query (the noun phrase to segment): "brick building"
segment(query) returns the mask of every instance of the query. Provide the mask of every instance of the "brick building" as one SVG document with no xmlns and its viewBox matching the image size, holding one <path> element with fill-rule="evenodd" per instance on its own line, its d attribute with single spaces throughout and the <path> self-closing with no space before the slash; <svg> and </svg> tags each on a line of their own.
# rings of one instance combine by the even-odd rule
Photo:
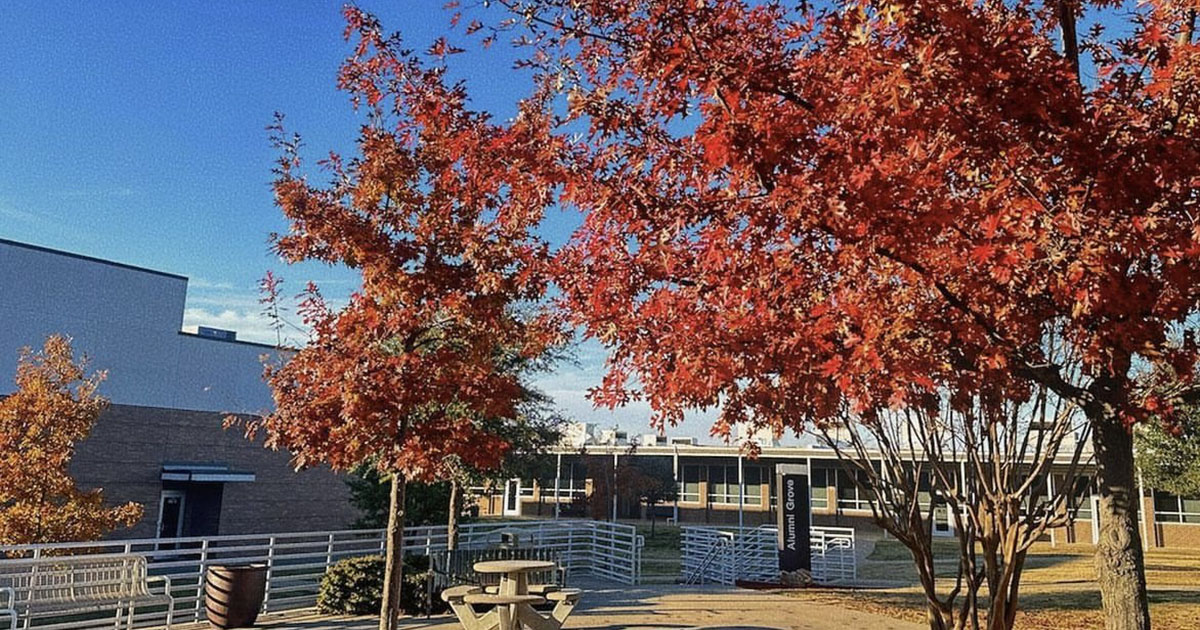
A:
<svg viewBox="0 0 1200 630">
<path fill-rule="evenodd" d="M 167 537 L 347 528 L 355 516 L 344 480 L 324 468 L 294 472 L 287 453 L 270 451 L 245 439 L 240 431 L 221 428 L 226 413 L 257 414 L 271 407 L 268 389 L 262 379 L 262 357 L 277 352 L 274 347 L 238 341 L 233 331 L 202 329 L 192 334 L 181 330 L 188 281 L 185 277 L 0 239 L 0 366 L 0 395 L 10 392 L 20 347 L 40 347 L 46 336 L 57 333 L 71 336 L 76 352 L 88 355 L 93 370 L 106 370 L 109 375 L 99 391 L 113 403 L 98 421 L 90 437 L 79 444 L 71 471 L 81 488 L 101 487 L 111 502 L 137 501 L 145 507 L 145 517 L 135 527 L 113 533 L 115 537 Z"/>
<path fill-rule="evenodd" d="M 775 465 L 807 463 L 810 474 L 811 515 L 814 525 L 854 527 L 861 532 L 879 531 L 871 521 L 870 505 L 837 461 L 832 449 L 813 446 L 780 446 L 754 435 L 763 450 L 756 461 L 740 456 L 737 446 L 695 444 L 691 439 L 668 439 L 656 436 L 641 436 L 635 449 L 619 440 L 581 440 L 578 429 L 567 432 L 584 445 L 571 444 L 555 455 L 558 477 L 534 480 L 513 479 L 494 488 L 476 489 L 481 514 L 542 517 L 560 516 L 611 515 L 614 506 L 607 504 L 600 509 L 584 508 L 586 499 L 596 494 L 599 483 L 595 477 L 631 460 L 658 459 L 671 470 L 679 487 L 678 501 L 657 508 L 659 518 L 674 518 L 679 524 L 711 524 L 755 526 L 775 522 Z M 1142 534 L 1148 546 L 1200 548 L 1200 499 L 1182 498 L 1145 487 L 1142 500 Z M 1096 498 L 1090 470 L 1085 470 L 1072 481 L 1067 478 L 1071 468 L 1065 460 L 1052 468 L 1051 481 L 1055 488 L 1074 487 L 1078 509 L 1075 525 L 1050 532 L 1047 538 L 1054 543 L 1095 543 L 1098 532 Z M 953 536 L 953 520 L 945 508 L 935 511 L 935 534 Z M 646 506 L 616 503 L 617 518 L 646 518 Z"/>
</svg>

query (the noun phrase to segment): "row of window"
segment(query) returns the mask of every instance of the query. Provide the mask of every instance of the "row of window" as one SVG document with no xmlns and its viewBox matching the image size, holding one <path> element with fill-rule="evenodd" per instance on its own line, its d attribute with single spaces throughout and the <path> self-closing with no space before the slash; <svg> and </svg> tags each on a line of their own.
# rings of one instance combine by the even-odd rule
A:
<svg viewBox="0 0 1200 630">
<path fill-rule="evenodd" d="M 698 504 L 701 500 L 701 480 L 707 480 L 706 502 L 717 504 L 739 504 L 738 466 L 734 465 L 683 465 L 681 469 L 679 501 Z M 867 493 L 863 493 L 846 470 L 813 467 L 810 474 L 810 502 L 813 509 L 827 510 L 830 506 L 828 489 L 833 487 L 837 510 L 870 510 Z M 1155 521 L 1166 523 L 1185 523 L 1200 524 L 1200 498 L 1185 498 L 1159 491 L 1154 491 Z M 754 506 L 761 505 L 765 485 L 774 504 L 773 477 L 768 466 L 744 465 L 744 504 Z M 1091 497 L 1094 493 L 1094 483 L 1089 477 L 1078 477 L 1073 485 L 1071 501 L 1078 520 L 1083 521 L 1092 519 L 1092 504 Z M 584 493 L 587 474 L 586 466 L 575 464 L 564 466 L 559 482 L 560 493 L 565 496 Z M 553 479 L 540 480 L 544 488 L 553 488 Z M 859 471 L 860 481 L 866 482 L 865 475 Z M 532 488 L 528 488 L 527 493 L 532 494 Z"/>
<path fill-rule="evenodd" d="M 716 466 L 686 465 L 682 467 L 679 497 L 681 502 L 699 503 L 701 499 L 701 481 L 707 480 L 707 502 L 718 504 L 735 504 L 739 502 L 737 466 Z M 865 493 L 860 495 L 860 490 L 846 471 L 814 468 L 810 476 L 810 501 L 813 508 L 827 509 L 829 505 L 827 488 L 831 485 L 836 488 L 837 505 L 839 509 L 870 510 L 869 501 Z M 743 466 L 745 487 L 744 499 L 745 505 L 761 505 L 763 486 L 772 487 L 772 476 L 767 468 L 759 466 Z M 769 493 L 774 502 L 773 492 Z"/>
<path fill-rule="evenodd" d="M 1185 498 L 1155 490 L 1154 495 L 1155 522 L 1200 524 L 1200 498 Z"/>
<path fill-rule="evenodd" d="M 751 465 L 743 465 L 742 470 L 745 491 L 739 496 L 738 466 L 716 466 L 684 465 L 681 471 L 679 498 L 681 502 L 700 503 L 700 485 L 702 480 L 707 480 L 707 503 L 738 504 L 740 499 L 747 505 L 761 505 L 764 484 L 770 487 L 770 474 L 763 466 Z"/>
<path fill-rule="evenodd" d="M 836 499 L 836 507 L 840 510 L 870 510 L 869 493 L 862 491 L 851 472 L 841 469 L 831 470 L 814 467 L 810 474 L 811 496 L 811 505 L 815 508 L 827 509 L 829 505 L 829 495 L 828 488 L 833 486 Z M 865 485 L 867 481 L 867 475 L 861 471 L 854 471 L 858 478 L 859 482 Z"/>
</svg>

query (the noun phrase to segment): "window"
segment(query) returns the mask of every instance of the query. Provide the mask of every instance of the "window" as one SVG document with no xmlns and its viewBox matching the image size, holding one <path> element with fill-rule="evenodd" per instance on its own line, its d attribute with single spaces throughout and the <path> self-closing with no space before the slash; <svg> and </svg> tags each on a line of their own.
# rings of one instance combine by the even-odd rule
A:
<svg viewBox="0 0 1200 630">
<path fill-rule="evenodd" d="M 700 498 L 701 466 L 693 465 L 686 465 L 682 467 L 682 478 L 679 499 L 682 502 L 700 503 Z"/>
<path fill-rule="evenodd" d="M 1029 512 L 1039 509 L 1040 505 L 1044 510 L 1044 504 L 1047 500 L 1048 482 L 1048 477 L 1046 473 L 1043 473 L 1033 482 L 1022 500 L 1023 509 Z"/>
<path fill-rule="evenodd" d="M 737 503 L 737 493 L 738 485 L 737 470 L 736 466 L 708 466 L 708 503 Z"/>
<path fill-rule="evenodd" d="M 731 504 L 739 504 L 739 478 L 737 464 L 727 466 L 708 466 L 708 499 L 710 503 Z M 742 499 L 746 505 L 762 505 L 762 486 L 766 477 L 762 466 L 755 466 L 743 465 L 743 471 L 744 491 Z"/>
<path fill-rule="evenodd" d="M 1182 497 L 1159 491 L 1154 491 L 1155 522 L 1200 524 L 1200 498 L 1192 498 Z"/>
<path fill-rule="evenodd" d="M 580 463 L 564 462 L 559 472 L 558 485 L 558 492 L 561 500 L 566 501 L 578 496 L 586 496 L 586 489 L 587 473 L 586 466 Z M 555 490 L 555 477 L 551 475 L 538 481 L 542 497 L 553 501 Z M 522 493 L 526 494 L 526 488 L 522 486 Z"/>
<path fill-rule="evenodd" d="M 744 501 L 746 505 L 762 505 L 762 490 L 763 480 L 765 476 L 763 468 L 759 466 L 743 466 L 744 484 Z"/>
<path fill-rule="evenodd" d="M 1091 520 L 1092 516 L 1091 503 L 1091 496 L 1093 493 L 1093 482 L 1091 478 L 1085 477 L 1076 477 L 1072 489 L 1072 493 L 1068 509 L 1076 509 L 1075 516 L 1076 521 L 1080 521 Z"/>
<path fill-rule="evenodd" d="M 839 469 L 836 473 L 836 479 L 837 505 L 838 509 L 869 510 L 870 506 L 869 496 L 865 493 L 861 493 L 854 480 L 846 470 Z M 862 471 L 856 471 L 859 482 L 865 485 L 868 483 L 868 478 Z"/>
<path fill-rule="evenodd" d="M 810 472 L 810 504 L 812 508 L 828 509 L 828 488 L 828 470 L 821 468 L 817 468 L 814 466 Z"/>
</svg>

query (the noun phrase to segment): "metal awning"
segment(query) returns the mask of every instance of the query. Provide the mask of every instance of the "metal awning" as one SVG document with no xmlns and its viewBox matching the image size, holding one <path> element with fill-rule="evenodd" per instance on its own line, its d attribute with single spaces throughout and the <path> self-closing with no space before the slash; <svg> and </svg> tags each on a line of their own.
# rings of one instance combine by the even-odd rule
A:
<svg viewBox="0 0 1200 630">
<path fill-rule="evenodd" d="M 163 463 L 161 477 L 162 481 L 189 482 L 254 482 L 256 478 L 255 472 L 233 470 L 227 464 L 215 463 Z"/>
</svg>

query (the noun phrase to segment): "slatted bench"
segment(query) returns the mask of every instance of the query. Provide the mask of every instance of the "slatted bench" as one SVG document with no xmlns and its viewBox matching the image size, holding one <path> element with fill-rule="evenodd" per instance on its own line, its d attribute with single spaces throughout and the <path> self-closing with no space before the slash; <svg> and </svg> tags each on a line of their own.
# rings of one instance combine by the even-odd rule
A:
<svg viewBox="0 0 1200 630">
<path fill-rule="evenodd" d="M 0 587 L 0 595 L 5 597 L 4 604 L 0 605 L 0 618 L 8 619 L 10 630 L 15 630 L 17 625 L 17 614 L 15 608 L 15 591 L 9 587 Z"/>
<path fill-rule="evenodd" d="M 124 554 L 97 554 L 82 556 L 8 560 L 0 560 L 0 590 L 11 592 L 13 618 L 23 618 L 25 628 L 29 628 L 34 618 L 61 617 L 77 614 L 113 611 L 117 628 L 123 624 L 132 630 L 137 606 L 158 603 L 167 605 L 166 627 L 170 628 L 174 602 L 168 576 L 148 576 L 145 556 Z M 162 584 L 162 592 L 151 592 L 151 583 Z"/>
<path fill-rule="evenodd" d="M 558 568 L 531 574 L 529 592 L 541 595 L 566 586 L 567 574 L 556 551 L 538 548 L 489 548 L 485 549 L 459 549 L 436 552 L 431 555 L 431 578 L 433 582 L 433 592 L 456 585 L 472 585 L 481 587 L 486 591 L 494 591 L 500 580 L 499 575 L 478 573 L 473 569 L 476 562 L 496 560 L 540 560 L 554 563 Z"/>
</svg>

